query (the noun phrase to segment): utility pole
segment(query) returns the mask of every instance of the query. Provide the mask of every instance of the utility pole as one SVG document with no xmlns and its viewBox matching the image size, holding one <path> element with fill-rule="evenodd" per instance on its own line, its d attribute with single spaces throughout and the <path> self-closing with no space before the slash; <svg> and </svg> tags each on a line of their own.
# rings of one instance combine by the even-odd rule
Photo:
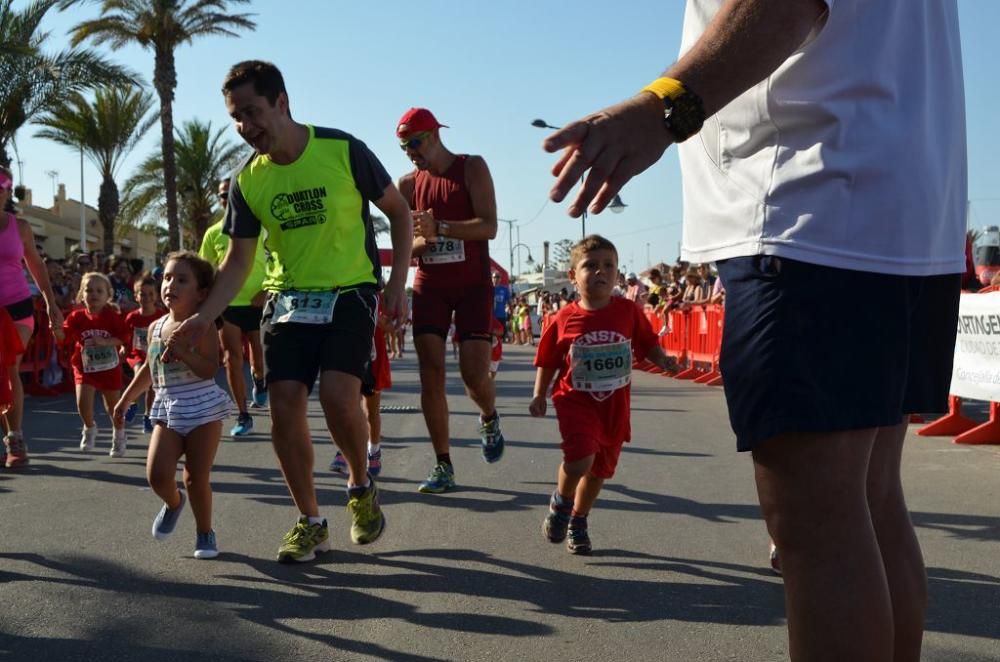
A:
<svg viewBox="0 0 1000 662">
<path fill-rule="evenodd" d="M 509 277 L 512 277 L 514 272 L 514 252 L 513 229 L 518 219 L 503 219 L 497 218 L 498 221 L 508 224 L 509 252 Z"/>
</svg>

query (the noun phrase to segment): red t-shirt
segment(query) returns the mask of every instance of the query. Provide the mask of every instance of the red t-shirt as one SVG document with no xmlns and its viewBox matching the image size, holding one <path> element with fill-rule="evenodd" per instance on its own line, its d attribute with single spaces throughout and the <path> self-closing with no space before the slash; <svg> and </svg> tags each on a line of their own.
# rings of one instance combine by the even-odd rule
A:
<svg viewBox="0 0 1000 662">
<path fill-rule="evenodd" d="M 488 240 L 465 240 L 461 242 L 463 259 L 458 260 L 459 254 L 452 239 L 447 249 L 436 257 L 428 251 L 421 256 L 414 282 L 416 289 L 425 284 L 441 288 L 455 288 L 464 289 L 472 285 L 491 285 L 491 265 L 489 255 Z M 456 155 L 454 161 L 442 175 L 436 176 L 426 171 L 416 171 L 413 198 L 410 202 L 412 210 L 432 210 L 435 221 L 461 221 L 475 218 L 475 213 L 471 197 L 465 182 L 467 155 Z"/>
<path fill-rule="evenodd" d="M 563 419 L 582 409 L 589 414 L 580 420 L 592 421 L 594 413 L 604 427 L 603 433 L 610 440 L 629 441 L 631 437 L 630 416 L 630 382 L 631 358 L 626 356 L 623 348 L 630 347 L 632 355 L 640 360 L 646 357 L 658 340 L 639 307 L 625 298 L 612 297 L 609 304 L 599 310 L 586 310 L 574 302 L 559 310 L 541 336 L 535 360 L 535 367 L 557 369 L 557 374 L 552 393 L 552 400 L 563 428 Z M 594 390 L 596 385 L 616 380 L 625 384 L 605 390 Z M 581 365 L 581 373 L 574 380 L 571 350 Z M 588 362 L 589 372 L 584 373 L 582 364 Z M 600 381 L 587 382 L 590 377 Z M 605 368 L 609 361 L 614 366 Z"/>
<path fill-rule="evenodd" d="M 126 315 L 124 321 L 126 327 L 128 339 L 126 343 L 126 360 L 133 368 L 145 361 L 148 340 L 147 336 L 149 326 L 156 320 L 165 315 L 166 311 L 157 309 L 149 316 L 142 315 L 141 310 L 134 310 Z"/>
<path fill-rule="evenodd" d="M 102 347 L 89 350 L 85 347 L 85 340 L 92 338 L 116 338 L 125 343 L 129 342 L 128 331 L 120 315 L 110 306 L 106 306 L 98 313 L 92 316 L 85 308 L 75 310 L 68 315 L 64 322 L 65 342 L 70 343 L 73 349 L 71 363 L 76 384 L 88 384 L 100 390 L 119 390 L 122 385 L 122 370 L 117 358 L 113 358 L 110 350 L 114 350 L 114 357 L 118 356 L 118 350 L 113 347 Z M 85 353 L 87 354 L 85 367 Z"/>
</svg>

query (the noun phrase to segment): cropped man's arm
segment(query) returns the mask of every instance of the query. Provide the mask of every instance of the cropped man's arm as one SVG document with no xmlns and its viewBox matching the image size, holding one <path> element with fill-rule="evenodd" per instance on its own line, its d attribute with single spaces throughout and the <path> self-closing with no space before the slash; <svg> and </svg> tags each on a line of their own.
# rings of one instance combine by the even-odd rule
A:
<svg viewBox="0 0 1000 662">
<path fill-rule="evenodd" d="M 701 97 L 707 117 L 713 115 L 738 96 L 771 74 L 806 41 L 811 32 L 825 21 L 828 8 L 825 0 L 729 0 L 718 12 L 696 43 L 673 65 L 664 72 L 664 76 L 679 80 Z"/>
<path fill-rule="evenodd" d="M 489 169 L 482 156 L 470 155 L 467 160 L 465 178 L 475 216 L 469 219 L 436 219 L 449 223 L 449 228 L 446 236 L 466 240 L 493 240 L 496 236 L 498 227 L 495 190 Z"/>
<path fill-rule="evenodd" d="M 745 91 L 768 76 L 804 43 L 812 30 L 822 24 L 828 10 L 825 0 L 728 0 L 715 15 L 702 35 L 683 57 L 667 69 L 664 75 L 679 80 L 701 98 L 706 116 L 711 116 Z M 546 139 L 543 146 L 550 153 L 567 147 L 551 171 L 558 178 L 549 196 L 556 202 L 561 201 L 586 172 L 590 171 L 577 197 L 568 209 L 571 216 L 580 216 L 589 204 L 592 212 L 601 212 L 627 181 L 656 162 L 673 141 L 663 123 L 663 101 L 651 92 L 641 92 L 633 97 L 573 122 Z"/>
</svg>

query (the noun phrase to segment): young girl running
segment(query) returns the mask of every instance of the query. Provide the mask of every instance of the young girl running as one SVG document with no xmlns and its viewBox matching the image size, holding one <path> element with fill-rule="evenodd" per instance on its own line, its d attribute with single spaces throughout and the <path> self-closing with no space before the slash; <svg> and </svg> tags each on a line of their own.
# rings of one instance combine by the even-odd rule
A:
<svg viewBox="0 0 1000 662">
<path fill-rule="evenodd" d="M 214 267 L 191 251 L 180 251 L 167 256 L 160 293 L 170 313 L 151 323 L 146 360 L 114 408 L 115 421 L 122 421 L 129 406 L 152 385 L 154 397 L 150 415 L 154 425 L 150 441 L 146 470 L 149 486 L 165 502 L 152 524 L 152 536 L 163 541 L 173 532 L 186 501 L 185 493 L 178 490 L 175 473 L 178 460 L 184 455 L 184 483 L 190 498 L 197 531 L 194 557 L 198 559 L 215 558 L 219 552 L 212 524 L 212 493 L 209 477 L 221 436 L 223 420 L 229 415 L 232 403 L 229 397 L 213 380 L 219 366 L 219 341 L 217 333 L 204 333 L 194 346 L 179 346 L 165 356 L 164 345 L 176 327 L 195 312 L 208 293 L 214 278 Z"/>
<path fill-rule="evenodd" d="M 82 431 L 80 450 L 94 450 L 98 431 L 94 413 L 95 395 L 99 391 L 109 416 L 119 396 L 123 380 L 119 359 L 119 350 L 127 341 L 127 330 L 118 312 L 111 304 L 112 286 L 106 275 L 90 271 L 82 277 L 76 300 L 85 306 L 69 314 L 64 321 L 65 341 L 73 348 L 71 361 L 74 377 L 78 410 L 84 426 Z M 113 421 L 112 444 L 109 455 L 113 457 L 122 457 L 125 453 L 127 440 L 123 422 Z"/>
<path fill-rule="evenodd" d="M 145 361 L 148 344 L 148 331 L 151 324 L 167 312 L 157 306 L 156 282 L 150 275 L 136 282 L 134 289 L 135 298 L 139 305 L 138 309 L 126 314 L 125 320 L 129 341 L 125 349 L 125 360 L 133 371 L 137 371 Z M 152 404 L 152 389 L 144 394 L 144 433 L 151 433 L 153 429 L 150 413 Z M 126 422 L 130 422 L 135 412 L 134 402 L 126 414 Z"/>
</svg>

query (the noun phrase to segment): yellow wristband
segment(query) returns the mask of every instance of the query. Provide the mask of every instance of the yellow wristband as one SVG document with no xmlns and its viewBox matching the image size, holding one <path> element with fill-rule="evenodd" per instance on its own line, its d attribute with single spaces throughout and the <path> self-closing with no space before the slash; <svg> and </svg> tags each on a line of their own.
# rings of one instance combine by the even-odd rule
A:
<svg viewBox="0 0 1000 662">
<path fill-rule="evenodd" d="M 647 91 L 651 92 L 661 99 L 668 98 L 675 99 L 685 93 L 684 85 L 679 81 L 675 79 L 665 77 L 661 77 L 653 81 L 642 89 L 643 92 Z"/>
</svg>

